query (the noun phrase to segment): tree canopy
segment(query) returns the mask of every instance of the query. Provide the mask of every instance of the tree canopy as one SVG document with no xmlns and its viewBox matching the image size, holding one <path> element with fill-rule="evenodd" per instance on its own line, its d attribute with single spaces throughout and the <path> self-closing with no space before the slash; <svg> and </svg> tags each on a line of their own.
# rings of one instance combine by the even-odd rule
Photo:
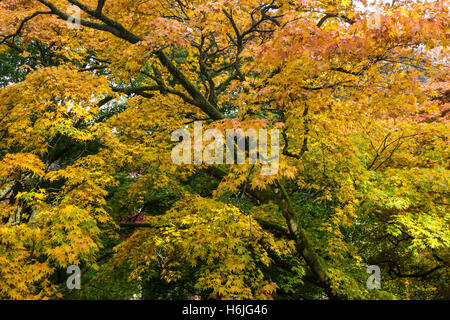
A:
<svg viewBox="0 0 450 320">
<path fill-rule="evenodd" d="M 205 299 L 437 299 L 449 297 L 449 258 L 448 163 L 449 147 L 448 8 L 444 1 L 258 0 L 139 0 L 2 0 L 0 8 L 0 299 L 130 299 L 135 294 L 144 299 L 184 299 L 195 296 Z M 181 127 L 192 131 L 197 120 L 207 129 L 280 129 L 280 154 L 277 174 L 260 175 L 261 163 L 176 165 L 170 156 L 175 144 L 170 134 Z M 82 271 L 82 290 L 66 289 L 67 266 L 78 265 Z M 367 288 L 367 265 L 375 265 L 381 268 L 381 290 Z"/>
</svg>

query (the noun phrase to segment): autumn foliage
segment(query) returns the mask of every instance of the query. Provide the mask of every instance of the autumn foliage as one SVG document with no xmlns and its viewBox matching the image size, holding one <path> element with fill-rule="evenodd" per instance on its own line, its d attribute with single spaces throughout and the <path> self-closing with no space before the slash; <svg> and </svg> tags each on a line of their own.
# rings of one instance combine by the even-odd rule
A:
<svg viewBox="0 0 450 320">
<path fill-rule="evenodd" d="M 202 297 L 220 299 L 437 299 L 448 297 L 450 244 L 448 200 L 449 120 L 448 11 L 447 1 L 376 1 L 378 24 L 373 25 L 366 1 L 336 0 L 222 0 L 218 1 L 44 0 L 2 0 L 0 10 L 0 299 L 90 298 L 129 299 L 135 294 L 145 299 Z M 280 161 L 277 175 L 260 175 L 261 164 L 205 165 L 175 165 L 171 159 L 171 133 L 182 127 L 192 131 L 194 121 L 203 121 L 204 127 L 221 129 L 280 129 Z M 66 287 L 66 267 L 76 264 L 82 268 L 82 290 L 69 291 Z M 365 265 L 378 265 L 382 270 L 381 290 L 369 290 Z"/>
</svg>

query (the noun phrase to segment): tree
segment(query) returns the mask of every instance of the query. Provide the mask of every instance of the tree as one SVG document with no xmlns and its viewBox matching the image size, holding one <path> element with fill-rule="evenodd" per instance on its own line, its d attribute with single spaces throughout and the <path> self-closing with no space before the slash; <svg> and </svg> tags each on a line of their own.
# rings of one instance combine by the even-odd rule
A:
<svg viewBox="0 0 450 320">
<path fill-rule="evenodd" d="M 111 293 L 100 293 L 103 288 L 124 299 L 141 289 L 143 297 L 168 298 L 198 295 L 202 298 L 327 298 L 331 299 L 434 298 L 447 295 L 449 240 L 447 139 L 448 69 L 446 64 L 448 9 L 439 2 L 396 1 L 379 5 L 378 21 L 356 1 L 338 0 L 143 1 L 7 0 L 0 2 L 0 14 L 5 17 L 0 27 L 1 61 L 5 66 L 0 94 L 0 150 L 1 215 L 0 240 L 0 298 L 89 297 L 111 297 Z M 281 133 L 279 168 L 277 175 L 260 175 L 261 164 L 207 165 L 175 165 L 171 159 L 171 132 L 181 128 L 192 130 L 194 121 L 204 121 L 206 127 L 220 129 L 279 129 Z M 63 285 L 66 266 L 79 263 L 89 281 L 80 293 L 67 293 Z M 361 263 L 379 265 L 383 274 L 381 291 L 366 288 L 368 275 Z M 155 278 L 161 285 L 157 290 L 151 281 Z"/>
</svg>

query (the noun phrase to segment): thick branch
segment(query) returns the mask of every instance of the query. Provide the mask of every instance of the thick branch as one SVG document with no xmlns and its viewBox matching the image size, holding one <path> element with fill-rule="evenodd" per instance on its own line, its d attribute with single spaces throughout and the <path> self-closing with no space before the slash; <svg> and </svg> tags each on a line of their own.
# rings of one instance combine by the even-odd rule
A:
<svg viewBox="0 0 450 320">
<path fill-rule="evenodd" d="M 316 26 L 320 28 L 327 19 L 332 18 L 340 18 L 346 22 L 350 24 L 354 24 L 355 22 L 355 21 L 349 18 L 344 15 L 341 15 L 328 13 L 323 17 L 321 18 L 317 24 L 318 25 Z"/>
</svg>

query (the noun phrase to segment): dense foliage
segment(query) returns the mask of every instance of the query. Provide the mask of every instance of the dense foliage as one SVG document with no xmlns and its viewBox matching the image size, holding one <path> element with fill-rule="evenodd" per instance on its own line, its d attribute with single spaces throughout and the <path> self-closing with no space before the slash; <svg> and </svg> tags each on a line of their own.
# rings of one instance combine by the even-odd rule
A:
<svg viewBox="0 0 450 320">
<path fill-rule="evenodd" d="M 84 299 L 183 299 L 197 297 L 203 299 L 430 299 L 449 297 L 449 240 L 448 138 L 449 90 L 448 65 L 448 9 L 445 1 L 376 1 L 379 17 L 363 9 L 375 1 L 327 0 L 217 0 L 113 0 L 2 0 L 0 10 L 0 299 L 36 299 L 59 298 Z M 171 133 L 178 128 L 193 129 L 193 122 L 202 120 L 205 128 L 280 129 L 280 161 L 277 175 L 260 175 L 261 164 L 227 165 L 175 165 L 171 158 Z M 81 291 L 66 289 L 67 267 L 74 264 L 82 269 Z M 367 264 L 381 267 L 381 290 L 371 290 L 367 287 Z"/>
</svg>

